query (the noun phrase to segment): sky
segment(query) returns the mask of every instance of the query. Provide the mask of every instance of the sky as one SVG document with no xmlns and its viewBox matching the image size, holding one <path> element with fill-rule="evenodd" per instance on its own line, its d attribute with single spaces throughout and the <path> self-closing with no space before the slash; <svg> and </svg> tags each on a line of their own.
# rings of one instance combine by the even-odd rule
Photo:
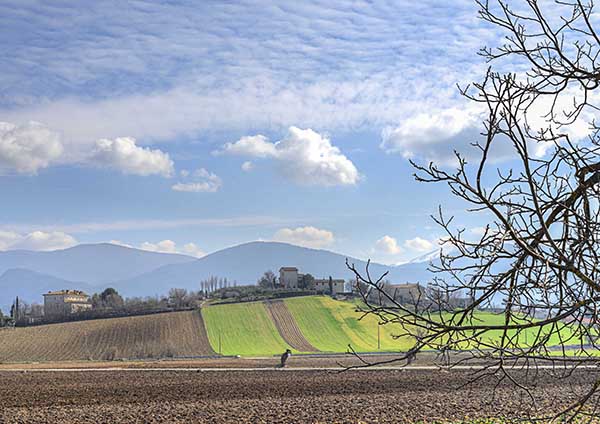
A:
<svg viewBox="0 0 600 424">
<path fill-rule="evenodd" d="M 499 45 L 504 34 L 477 18 L 477 7 L 472 0 L 372 1 L 103 1 L 86 2 L 1 0 L 0 47 L 5 54 L 0 64 L 0 250 L 21 249 L 46 250 L 65 248 L 80 243 L 112 242 L 149 250 L 186 253 L 198 257 L 236 244 L 256 240 L 274 240 L 325 249 L 389 264 L 402 262 L 438 248 L 441 231 L 430 218 L 440 205 L 473 232 L 484 223 L 483 217 L 466 214 L 464 205 L 450 195 L 446 187 L 415 183 L 409 159 L 450 163 L 453 149 L 467 151 L 478 130 L 479 117 L 455 86 L 481 80 L 487 65 L 477 53 L 481 47 Z"/>
</svg>

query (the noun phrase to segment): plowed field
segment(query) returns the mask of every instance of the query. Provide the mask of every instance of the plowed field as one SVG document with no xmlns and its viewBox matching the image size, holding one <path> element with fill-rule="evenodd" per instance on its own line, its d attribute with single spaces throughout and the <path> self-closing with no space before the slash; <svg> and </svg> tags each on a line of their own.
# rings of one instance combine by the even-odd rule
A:
<svg viewBox="0 0 600 424">
<path fill-rule="evenodd" d="M 47 325 L 42 326 L 0 330 L 0 362 L 48 361 L 113 359 L 120 358 L 149 358 L 179 356 L 198 356 L 214 354 L 207 337 L 201 314 L 196 311 L 186 311 L 133 317 L 104 319 Z"/>
<path fill-rule="evenodd" d="M 301 352 L 317 352 L 318 350 L 307 341 L 298 326 L 294 318 L 283 301 L 278 300 L 276 301 L 268 301 L 264 303 L 277 329 L 285 341 L 293 348 Z"/>
<path fill-rule="evenodd" d="M 578 372 L 563 381 L 547 378 L 547 373 L 538 374 L 538 387 L 533 393 L 536 398 L 534 411 L 530 398 L 505 381 L 494 391 L 497 379 L 479 381 L 470 385 L 465 385 L 472 377 L 468 372 L 412 371 L 364 371 L 343 373 L 319 371 L 272 371 L 187 372 L 131 371 L 0 373 L 0 422 L 15 423 L 321 423 L 391 423 L 470 422 L 475 418 L 500 417 L 495 423 L 507 423 L 506 417 L 526 417 L 528 413 L 551 413 L 575 400 L 595 378 L 587 372 Z"/>
</svg>

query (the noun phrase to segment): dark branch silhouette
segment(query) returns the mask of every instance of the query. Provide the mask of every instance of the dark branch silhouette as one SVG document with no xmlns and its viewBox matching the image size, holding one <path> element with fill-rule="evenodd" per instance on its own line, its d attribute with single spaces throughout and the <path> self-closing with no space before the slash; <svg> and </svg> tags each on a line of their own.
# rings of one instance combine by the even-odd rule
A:
<svg viewBox="0 0 600 424">
<path fill-rule="evenodd" d="M 496 48 L 485 48 L 480 52 L 491 64 L 482 81 L 460 89 L 461 93 L 484 111 L 481 138 L 471 141 L 476 155 L 455 152 L 456 168 L 451 170 L 439 165 L 413 162 L 417 182 L 446 184 L 452 194 L 463 200 L 471 211 L 489 217 L 489 223 L 476 238 L 454 224 L 454 219 L 445 215 L 441 207 L 433 219 L 445 233 L 439 262 L 431 263 L 433 277 L 426 291 L 409 303 L 400 301 L 381 284 L 385 276 L 373 279 L 368 271 L 346 264 L 354 273 L 365 306 L 361 313 L 376 315 L 382 325 L 395 325 L 399 337 L 411 337 L 415 344 L 407 352 L 387 362 L 409 363 L 420 351 L 434 350 L 447 359 L 450 352 L 462 352 L 455 365 L 475 361 L 483 365 L 473 379 L 493 376 L 531 393 L 532 377 L 541 364 L 552 364 L 557 377 L 569 375 L 579 368 L 600 366 L 599 346 L 600 300 L 600 132 L 594 121 L 589 122 L 590 135 L 582 140 L 574 139 L 572 128 L 599 108 L 594 102 L 600 79 L 600 36 L 595 32 L 592 2 L 562 0 L 544 2 L 533 0 L 514 1 L 514 9 L 503 1 L 478 1 L 480 18 L 506 33 L 504 44 Z M 600 385 L 599 379 L 581 399 L 563 413 L 585 415 L 594 413 Z M 508 59 L 511 65 L 528 71 L 512 73 L 495 72 L 493 66 L 497 63 L 504 65 Z M 481 320 L 481 310 L 498 306 L 496 320 Z M 508 166 L 496 160 L 499 151 L 510 152 Z M 447 300 L 459 295 L 469 300 L 460 307 Z M 372 366 L 373 362 L 366 360 L 360 366 Z"/>
</svg>

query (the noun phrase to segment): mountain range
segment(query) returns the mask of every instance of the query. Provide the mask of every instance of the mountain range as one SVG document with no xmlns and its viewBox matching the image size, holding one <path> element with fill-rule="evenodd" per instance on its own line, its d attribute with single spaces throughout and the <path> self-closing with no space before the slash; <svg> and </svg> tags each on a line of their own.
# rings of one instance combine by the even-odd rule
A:
<svg viewBox="0 0 600 424">
<path fill-rule="evenodd" d="M 62 250 L 39 252 L 21 250 L 0 252 L 0 308 L 6 312 L 16 295 L 28 302 L 43 302 L 42 294 L 50 290 L 67 289 L 79 289 L 91 293 L 113 286 L 124 296 L 149 296 L 166 294 L 173 287 L 198 290 L 200 281 L 214 275 L 240 284 L 254 284 L 266 270 L 278 271 L 281 266 L 295 266 L 303 273 L 310 273 L 316 278 L 352 278 L 354 274 L 346 267 L 346 259 L 360 271 L 365 271 L 365 261 L 328 251 L 308 248 L 277 242 L 260 242 L 256 241 L 220 250 L 199 259 L 184 255 L 152 252 L 111 244 L 85 244 Z M 431 254 L 426 261 L 414 262 L 393 266 L 371 263 L 369 270 L 374 279 L 388 271 L 387 279 L 393 283 L 426 282 L 431 276 L 427 270 Z"/>
</svg>

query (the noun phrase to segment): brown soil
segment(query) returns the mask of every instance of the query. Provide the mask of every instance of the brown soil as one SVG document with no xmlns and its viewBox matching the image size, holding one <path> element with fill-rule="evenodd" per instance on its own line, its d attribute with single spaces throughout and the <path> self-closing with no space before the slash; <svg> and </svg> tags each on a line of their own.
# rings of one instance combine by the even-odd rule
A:
<svg viewBox="0 0 600 424">
<path fill-rule="evenodd" d="M 133 317 L 105 319 L 46 325 L 43 326 L 0 330 L 0 362 L 51 361 L 80 360 L 97 360 L 121 358 L 141 358 L 214 355 L 207 336 L 201 314 L 197 311 L 186 311 Z"/>
<path fill-rule="evenodd" d="M 582 392 L 590 381 L 589 373 L 579 372 L 563 382 L 548 378 L 547 372 L 538 375 L 538 386 L 534 392 L 537 400 L 537 410 L 532 410 L 528 397 L 511 385 L 503 383 L 494 391 L 495 380 L 484 380 L 465 386 L 472 376 L 463 371 L 397 371 L 381 370 L 338 373 L 322 371 L 273 371 L 186 372 L 130 371 L 0 373 L 0 422 L 39 423 L 191 423 L 195 422 L 222 423 L 315 423 L 319 422 L 358 423 L 395 423 L 443 420 L 460 420 L 476 417 L 522 417 L 533 411 L 548 413 L 566 405 Z"/>
<path fill-rule="evenodd" d="M 302 333 L 292 315 L 284 302 L 280 300 L 268 301 L 264 303 L 268 312 L 277 329 L 284 340 L 294 349 L 301 352 L 317 352 L 318 350 L 308 342 Z"/>
</svg>

